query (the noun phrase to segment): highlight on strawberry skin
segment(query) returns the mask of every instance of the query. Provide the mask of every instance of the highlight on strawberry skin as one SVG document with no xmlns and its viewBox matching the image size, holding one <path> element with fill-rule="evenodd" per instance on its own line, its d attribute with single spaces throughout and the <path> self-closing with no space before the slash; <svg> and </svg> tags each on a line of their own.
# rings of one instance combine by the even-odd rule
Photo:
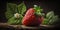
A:
<svg viewBox="0 0 60 30">
<path fill-rule="evenodd" d="M 26 26 L 40 26 L 40 24 L 41 24 L 43 20 L 43 16 L 37 14 L 40 13 L 41 13 L 39 8 L 38 6 L 37 6 L 33 8 L 29 8 L 26 13 L 24 17 L 23 16 L 22 24 Z M 39 12 L 36 11 L 38 11 L 39 9 Z M 38 7 L 38 9 L 36 8 Z"/>
</svg>

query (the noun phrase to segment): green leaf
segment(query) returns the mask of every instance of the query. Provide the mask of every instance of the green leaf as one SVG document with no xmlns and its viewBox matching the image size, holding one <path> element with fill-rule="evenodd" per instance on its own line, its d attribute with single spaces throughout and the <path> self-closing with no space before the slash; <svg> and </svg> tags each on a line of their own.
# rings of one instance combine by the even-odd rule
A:
<svg viewBox="0 0 60 30">
<path fill-rule="evenodd" d="M 42 23 L 43 25 L 47 25 L 49 20 L 45 18 Z"/>
<path fill-rule="evenodd" d="M 7 19 L 8 19 L 7 23 L 10 24 L 21 24 L 22 19 L 24 14 L 26 10 L 26 6 L 25 6 L 24 2 L 20 4 L 19 5 L 11 3 L 7 3 L 7 11 L 5 13 Z M 14 15 L 15 13 L 19 13 L 20 15 L 20 17 L 19 18 L 15 18 Z"/>
<path fill-rule="evenodd" d="M 47 24 L 51 21 L 54 16 L 55 16 L 53 11 L 48 12 L 46 15 L 46 19 L 45 17 L 46 21 L 45 19 L 43 24 Z"/>
<path fill-rule="evenodd" d="M 42 12 L 44 10 L 42 9 L 41 8 L 41 7 L 37 5 L 34 5 L 34 10 L 35 8 L 36 12 Z"/>
<path fill-rule="evenodd" d="M 17 24 L 15 25 L 20 24 L 21 24 L 21 23 L 23 16 L 21 14 L 19 19 L 18 17 L 18 19 L 14 17 L 14 16 L 7 21 L 8 24 L 14 24 L 12 25 Z"/>
<path fill-rule="evenodd" d="M 26 11 L 26 7 L 24 3 L 24 2 L 20 4 L 19 3 L 18 7 L 17 7 L 20 14 L 24 15 L 25 11 Z"/>
<path fill-rule="evenodd" d="M 54 13 L 55 12 L 51 11 L 47 13 L 46 16 L 47 19 L 51 19 L 54 15 Z"/>
<path fill-rule="evenodd" d="M 13 18 L 14 13 L 18 12 L 17 11 L 17 5 L 12 3 L 7 3 L 7 11 L 5 13 L 7 19 L 11 18 L 12 16 Z"/>
<path fill-rule="evenodd" d="M 48 24 L 55 24 L 53 23 L 58 21 L 58 15 L 54 16 L 53 16 L 52 20 L 51 18 Z"/>
<path fill-rule="evenodd" d="M 16 20 L 19 20 L 15 23 L 19 24 L 22 24 L 22 21 L 23 17 L 20 13 L 20 18 Z"/>
<path fill-rule="evenodd" d="M 9 24 L 16 24 L 17 19 L 16 21 L 15 18 L 16 17 L 14 17 L 10 18 L 7 22 Z"/>
<path fill-rule="evenodd" d="M 36 12 L 34 13 L 37 15 L 43 16 L 42 15 L 43 9 L 40 8 L 42 7 L 35 5 L 34 4 L 34 8 Z"/>
</svg>

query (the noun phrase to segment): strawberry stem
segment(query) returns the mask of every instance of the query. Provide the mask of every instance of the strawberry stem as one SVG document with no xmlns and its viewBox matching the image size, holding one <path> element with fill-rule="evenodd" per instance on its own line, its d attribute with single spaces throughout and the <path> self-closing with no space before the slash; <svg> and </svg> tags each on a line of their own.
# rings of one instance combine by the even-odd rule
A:
<svg viewBox="0 0 60 30">
<path fill-rule="evenodd" d="M 41 16 L 42 16 L 42 12 L 44 10 L 40 8 L 42 7 L 35 5 L 34 4 L 35 14 Z"/>
</svg>

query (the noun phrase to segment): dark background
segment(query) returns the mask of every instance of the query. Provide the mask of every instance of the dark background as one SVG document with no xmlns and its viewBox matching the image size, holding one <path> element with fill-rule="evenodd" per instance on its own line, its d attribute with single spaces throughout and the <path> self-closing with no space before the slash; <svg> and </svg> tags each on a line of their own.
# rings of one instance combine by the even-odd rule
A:
<svg viewBox="0 0 60 30">
<path fill-rule="evenodd" d="M 33 7 L 34 4 L 40 5 L 43 9 L 45 13 L 50 11 L 53 10 L 57 16 L 58 15 L 60 15 L 60 10 L 59 6 L 60 8 L 59 1 L 55 0 L 57 1 L 53 0 L 55 1 L 44 0 L 0 0 L 0 22 L 7 22 L 7 19 L 5 17 L 6 6 L 7 2 L 18 4 L 19 4 L 23 1 L 24 1 L 24 2 L 27 7 L 27 9 L 31 7 Z M 59 17 L 60 17 L 60 16 L 59 16 Z"/>
</svg>

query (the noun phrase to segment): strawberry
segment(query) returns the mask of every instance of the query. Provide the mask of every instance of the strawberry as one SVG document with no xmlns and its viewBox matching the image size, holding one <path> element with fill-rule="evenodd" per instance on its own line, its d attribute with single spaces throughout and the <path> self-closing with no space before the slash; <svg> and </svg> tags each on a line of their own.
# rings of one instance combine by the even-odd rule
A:
<svg viewBox="0 0 60 30">
<path fill-rule="evenodd" d="M 37 13 L 36 8 L 32 8 L 28 9 L 28 10 L 23 18 L 22 23 L 23 25 L 28 26 L 39 26 L 41 23 L 43 19 L 42 17 L 41 19 L 41 15 L 35 14 Z"/>
</svg>

